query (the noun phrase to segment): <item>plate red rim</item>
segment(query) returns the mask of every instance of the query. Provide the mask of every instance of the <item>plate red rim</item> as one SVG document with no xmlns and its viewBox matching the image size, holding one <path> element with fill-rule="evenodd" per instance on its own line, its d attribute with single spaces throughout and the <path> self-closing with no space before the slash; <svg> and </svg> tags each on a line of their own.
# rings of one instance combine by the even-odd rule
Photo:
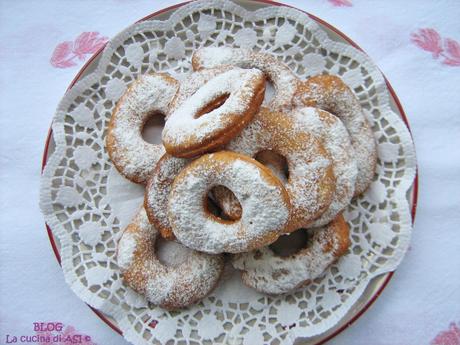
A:
<svg viewBox="0 0 460 345">
<path fill-rule="evenodd" d="M 382 285 L 374 294 L 366 304 L 351 318 L 351 320 L 336 330 L 325 338 L 313 345 L 320 345 L 324 344 L 342 332 L 351 325 L 365 313 L 381 294 L 392 278 L 395 271 L 388 273 L 386 278 Z M 354 47 L 364 53 L 366 52 L 346 35 L 336 28 L 322 19 L 296 7 L 269 0 L 250 0 L 252 1 L 277 6 L 283 6 L 293 8 L 304 13 L 317 22 L 326 27 L 338 35 Z M 389 91 L 402 117 L 402 118 L 412 137 L 412 134 L 407 116 L 396 93 L 385 75 L 381 72 Z M 105 47 L 105 45 L 95 52 L 83 66 L 71 82 L 66 91 L 70 90 L 77 82 L 88 67 L 102 52 Z M 418 197 L 418 164 L 413 184 L 413 203 L 411 211 L 412 220 L 412 224 L 414 224 L 416 213 Z M 181 7 L 192 1 L 186 1 L 165 8 L 150 14 L 140 19 L 136 23 L 144 21 L 161 14 Z M 123 335 L 123 332 L 110 320 L 101 312 L 95 308 L 87 304 L 90 309 L 103 321 L 118 334 Z M 61 257 L 51 230 L 47 223 L 45 223 L 47 234 L 57 261 L 61 266 Z M 52 138 L 52 129 L 50 125 L 46 140 L 42 160 L 41 172 L 43 172 L 47 162 L 49 146 Z"/>
</svg>

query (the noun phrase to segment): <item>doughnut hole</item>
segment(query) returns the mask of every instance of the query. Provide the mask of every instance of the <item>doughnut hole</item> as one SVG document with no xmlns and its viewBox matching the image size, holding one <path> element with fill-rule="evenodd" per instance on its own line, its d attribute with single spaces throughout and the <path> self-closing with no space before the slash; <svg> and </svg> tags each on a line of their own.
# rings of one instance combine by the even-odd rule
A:
<svg viewBox="0 0 460 345">
<path fill-rule="evenodd" d="M 261 163 L 271 170 L 283 183 L 287 183 L 289 176 L 289 170 L 286 158 L 282 155 L 281 155 L 274 151 L 270 150 L 265 150 L 258 152 L 254 158 Z"/>
<path fill-rule="evenodd" d="M 270 102 L 273 98 L 275 94 L 275 90 L 274 85 L 271 81 L 267 79 L 265 83 L 265 93 L 264 98 L 262 104 L 264 106 L 268 106 Z"/>
<path fill-rule="evenodd" d="M 141 134 L 143 139 L 147 142 L 151 144 L 162 144 L 162 131 L 164 127 L 165 123 L 165 114 L 157 112 L 150 115 L 149 118 L 143 126 Z"/>
<path fill-rule="evenodd" d="M 169 241 L 164 239 L 159 235 L 155 244 L 155 249 L 156 255 L 158 259 L 163 265 L 173 267 L 178 266 L 184 262 L 191 256 L 192 250 L 174 241 Z"/>
<path fill-rule="evenodd" d="M 204 115 L 209 113 L 217 109 L 223 105 L 227 100 L 230 97 L 230 93 L 226 93 L 224 94 L 219 96 L 204 106 L 194 115 L 194 119 L 197 119 Z"/>
<path fill-rule="evenodd" d="M 205 203 L 206 210 L 214 216 L 223 218 L 221 215 L 222 210 L 214 200 L 212 196 L 211 190 L 207 196 Z"/>
<path fill-rule="evenodd" d="M 311 243 L 311 241 L 313 234 L 311 230 L 305 229 L 300 229 L 287 235 L 282 235 L 273 243 L 269 247 L 274 253 L 276 255 L 280 257 L 286 257 L 297 254 L 301 250 L 308 247 Z"/>
<path fill-rule="evenodd" d="M 225 222 L 231 222 L 229 223 L 235 222 L 241 219 L 241 214 L 232 218 L 228 217 L 213 199 L 215 197 L 226 193 L 225 198 L 231 201 L 236 204 L 232 207 L 234 208 L 236 207 L 241 210 L 242 208 L 240 203 L 238 199 L 232 191 L 226 187 L 222 185 L 218 185 L 211 188 L 208 194 L 206 201 L 206 210 L 219 220 Z"/>
</svg>

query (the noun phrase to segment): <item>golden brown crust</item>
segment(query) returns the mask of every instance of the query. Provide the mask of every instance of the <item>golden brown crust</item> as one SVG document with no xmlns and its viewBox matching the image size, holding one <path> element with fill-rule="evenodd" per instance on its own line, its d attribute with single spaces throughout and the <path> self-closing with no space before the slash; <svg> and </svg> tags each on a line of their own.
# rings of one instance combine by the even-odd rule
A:
<svg viewBox="0 0 460 345">
<path fill-rule="evenodd" d="M 372 129 L 360 104 L 356 96 L 353 92 L 339 77 L 330 75 L 316 75 L 299 84 L 294 96 L 294 104 L 297 106 L 308 106 L 320 108 L 332 113 L 338 117 L 343 122 L 349 133 L 354 150 L 358 165 L 358 174 L 355 187 L 355 196 L 362 194 L 369 186 L 372 181 L 375 172 L 377 161 L 377 153 L 376 144 Z"/>
<path fill-rule="evenodd" d="M 227 145 L 227 149 L 252 156 L 256 156 L 260 151 L 271 150 L 285 158 L 289 167 L 289 176 L 285 186 L 290 196 L 292 207 L 291 221 L 285 232 L 290 232 L 302 227 L 306 227 L 315 219 L 330 205 L 335 189 L 335 179 L 329 154 L 319 140 L 313 135 L 303 128 L 296 126 L 295 120 L 287 114 L 280 112 L 272 112 L 265 108 L 261 108 L 251 124 L 237 137 Z M 308 167 L 309 171 L 302 171 Z"/>
<path fill-rule="evenodd" d="M 327 253 L 332 251 L 334 257 L 338 258 L 344 255 L 348 249 L 351 244 L 349 230 L 349 226 L 345 220 L 342 214 L 340 214 L 324 229 L 325 233 L 324 237 L 327 239 L 323 247 L 323 252 Z"/>
</svg>

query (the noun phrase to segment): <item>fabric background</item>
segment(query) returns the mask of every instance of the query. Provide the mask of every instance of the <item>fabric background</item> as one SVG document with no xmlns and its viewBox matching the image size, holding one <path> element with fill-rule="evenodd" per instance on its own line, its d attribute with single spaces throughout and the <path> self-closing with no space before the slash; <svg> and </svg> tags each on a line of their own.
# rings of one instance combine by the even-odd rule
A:
<svg viewBox="0 0 460 345">
<path fill-rule="evenodd" d="M 304 0 L 284 2 L 322 18 L 349 36 L 368 53 L 390 81 L 402 103 L 410 122 L 417 152 L 419 167 L 419 201 L 411 249 L 380 298 L 354 325 L 332 340 L 329 344 L 460 345 L 460 184 L 460 20 L 460 4 L 456 1 L 428 1 Z M 85 334 L 92 338 L 86 344 L 127 344 L 125 340 L 113 331 L 70 291 L 52 252 L 38 206 L 40 170 L 43 149 L 49 125 L 56 107 L 70 82 L 84 63 L 102 42 L 145 15 L 174 4 L 179 1 L 102 0 L 98 1 L 4 1 L 0 2 L 0 201 L 0 343 L 6 343 L 6 335 L 34 335 L 33 323 L 52 321 L 66 324 L 68 333 Z"/>
</svg>

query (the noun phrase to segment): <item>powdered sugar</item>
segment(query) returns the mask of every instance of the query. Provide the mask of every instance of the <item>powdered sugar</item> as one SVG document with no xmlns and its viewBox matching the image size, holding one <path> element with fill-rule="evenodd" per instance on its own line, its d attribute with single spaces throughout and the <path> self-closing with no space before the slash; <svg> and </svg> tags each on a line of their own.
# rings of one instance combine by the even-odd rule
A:
<svg viewBox="0 0 460 345">
<path fill-rule="evenodd" d="M 178 85 L 176 81 L 172 78 L 163 74 L 148 74 L 144 75 L 134 82 L 120 100 L 111 119 L 106 140 L 107 149 L 111 159 L 121 174 L 134 182 L 145 183 L 149 175 L 154 168 L 155 164 L 164 152 L 164 148 L 160 145 L 151 144 L 143 140 L 142 135 L 142 129 L 145 123 L 152 114 L 159 113 L 165 114 L 168 110 L 168 106 L 176 92 Z"/>
<path fill-rule="evenodd" d="M 292 207 L 291 216 L 291 225 L 287 230 L 292 231 L 300 227 L 306 226 L 329 206 L 335 186 L 331 163 L 328 154 L 317 139 L 307 131 L 296 123 L 294 118 L 282 113 L 271 112 L 266 109 L 262 109 L 248 126 L 233 140 L 227 145 L 227 149 L 253 157 L 259 152 L 265 150 L 271 150 L 285 157 L 289 168 L 289 178 L 285 186 L 290 198 Z"/>
<path fill-rule="evenodd" d="M 310 107 L 294 109 L 289 115 L 295 117 L 297 125 L 303 127 L 308 131 L 315 135 L 321 141 L 331 157 L 333 164 L 333 170 L 336 181 L 336 187 L 331 204 L 324 212 L 310 227 L 317 227 L 325 225 L 334 219 L 349 203 L 353 197 L 357 172 L 357 166 L 350 140 L 347 130 L 339 119 L 333 115 L 325 111 Z"/>
<path fill-rule="evenodd" d="M 145 195 L 145 200 L 144 204 L 146 209 L 149 220 L 156 225 L 163 237 L 169 239 L 174 239 L 174 235 L 171 228 L 168 218 L 167 210 L 168 204 L 168 200 L 173 181 L 177 175 L 190 161 L 189 159 L 178 158 L 165 154 L 158 162 L 147 184 Z"/>
<path fill-rule="evenodd" d="M 288 171 L 287 170 L 287 162 L 283 156 L 279 155 L 272 151 L 262 151 L 257 154 L 255 158 L 263 164 L 273 172 L 275 176 L 279 178 L 284 184 L 288 182 L 287 175 Z"/>
<path fill-rule="evenodd" d="M 269 294 L 278 294 L 290 292 L 298 288 L 320 276 L 331 263 L 338 257 L 335 252 L 343 239 L 335 232 L 335 222 L 329 225 L 312 231 L 312 237 L 305 247 L 295 254 L 285 257 L 278 256 L 269 246 L 249 253 L 241 253 L 232 257 L 232 263 L 234 267 L 242 271 L 242 278 L 245 284 L 259 291 Z M 307 231 L 304 228 L 297 231 Z"/>
<path fill-rule="evenodd" d="M 275 90 L 275 94 L 267 106 L 271 109 L 279 109 L 292 106 L 292 102 L 299 80 L 293 73 L 288 66 L 277 60 L 273 55 L 255 52 L 249 49 L 238 49 L 227 47 L 207 47 L 197 50 L 192 57 L 192 64 L 194 69 L 209 68 L 228 64 L 237 66 L 243 68 L 256 68 L 261 70 L 273 84 Z"/>
<path fill-rule="evenodd" d="M 155 251 L 155 246 L 158 236 L 158 232 L 149 222 L 144 208 L 141 209 L 123 233 L 118 245 L 118 254 L 117 258 L 125 283 L 138 292 L 144 294 L 148 300 L 154 304 L 170 309 L 182 308 L 199 300 L 208 294 L 216 285 L 223 270 L 223 257 L 196 252 L 188 249 L 176 248 L 168 256 L 176 256 L 172 265 L 165 265 L 159 260 Z"/>
<path fill-rule="evenodd" d="M 157 256 L 161 262 L 167 266 L 177 266 L 181 264 L 186 261 L 191 254 L 192 250 L 174 241 L 168 241 L 158 237 L 156 245 L 156 252 Z"/>
<path fill-rule="evenodd" d="M 352 145 L 354 149 L 354 156 L 357 162 L 358 172 L 355 188 L 355 195 L 359 195 L 367 189 L 374 176 L 377 157 L 376 144 L 372 130 L 369 124 L 365 113 L 358 100 L 351 90 L 342 82 L 340 78 L 332 76 L 317 76 L 309 79 L 300 86 L 294 101 L 295 105 L 313 105 L 331 112 L 340 118 L 344 124 L 350 136 Z"/>
<path fill-rule="evenodd" d="M 258 95 L 255 86 L 263 82 L 263 74 L 258 70 L 254 69 L 246 70 L 236 68 L 218 75 L 199 88 L 191 97 L 187 99 L 170 115 L 163 131 L 163 142 L 167 148 L 172 147 L 190 146 L 190 141 L 196 145 L 203 141 L 210 141 L 214 138 L 219 138 L 224 130 L 230 129 L 245 120 L 247 113 L 252 106 L 252 103 Z M 220 107 L 198 117 L 200 111 L 217 99 L 227 95 L 229 96 Z"/>
<path fill-rule="evenodd" d="M 117 253 L 117 258 L 118 264 L 121 269 L 127 269 L 131 265 L 136 247 L 136 240 L 134 235 L 130 233 L 126 233 L 120 240 Z"/>
<path fill-rule="evenodd" d="M 203 156 L 192 163 L 178 175 L 174 183 L 169 200 L 169 217 L 174 233 L 180 242 L 193 249 L 211 253 L 231 252 L 233 253 L 245 251 L 267 245 L 275 240 L 288 221 L 289 217 L 289 208 L 288 199 L 283 187 L 274 180 L 272 182 L 266 171 L 254 161 L 246 157 L 228 152 L 223 151 L 218 153 Z M 240 220 L 233 222 L 228 222 L 220 220 L 207 213 L 203 204 L 205 197 L 210 189 L 216 185 L 222 185 L 230 189 L 236 196 L 242 205 L 243 213 Z"/>
<path fill-rule="evenodd" d="M 173 113 L 180 106 L 200 88 L 210 80 L 218 75 L 235 68 L 231 66 L 218 66 L 220 67 L 205 69 L 201 70 L 190 73 L 187 77 L 181 80 L 179 88 L 175 96 L 170 105 L 169 113 Z"/>
</svg>

